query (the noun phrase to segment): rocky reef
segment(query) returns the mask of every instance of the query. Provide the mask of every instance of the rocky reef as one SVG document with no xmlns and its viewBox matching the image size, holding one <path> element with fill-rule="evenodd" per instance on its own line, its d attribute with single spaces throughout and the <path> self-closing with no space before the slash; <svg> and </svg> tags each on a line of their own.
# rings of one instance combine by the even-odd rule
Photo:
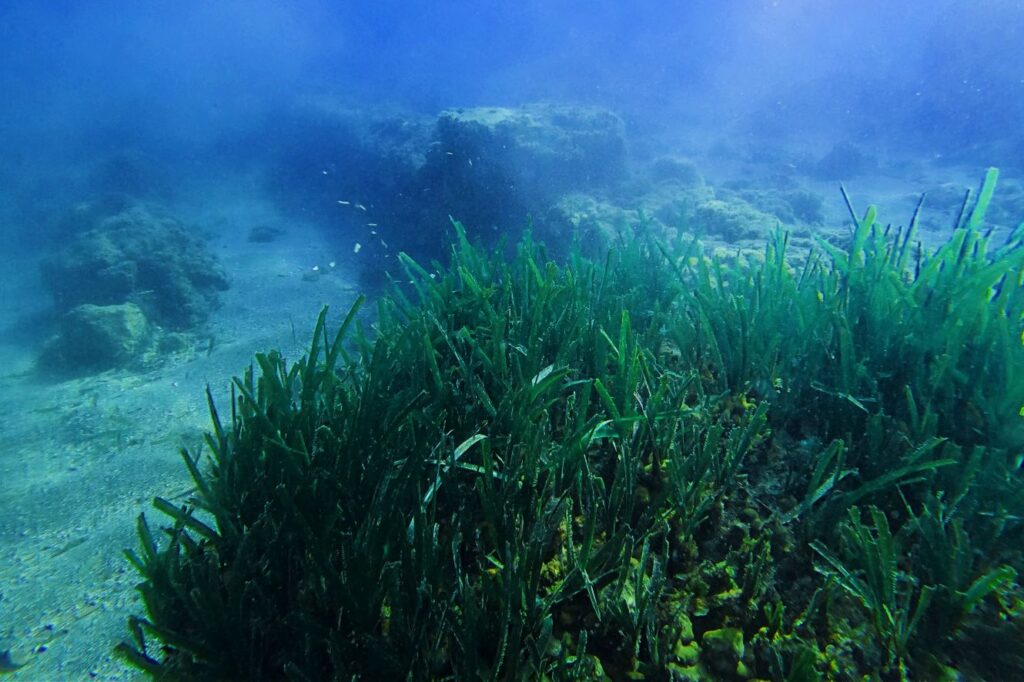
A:
<svg viewBox="0 0 1024 682">
<path fill-rule="evenodd" d="M 43 280 L 53 296 L 56 312 L 61 316 L 57 335 L 48 343 L 42 357 L 48 366 L 68 370 L 99 370 L 134 363 L 167 333 L 187 332 L 203 324 L 218 304 L 218 292 L 228 288 L 227 276 L 215 257 L 207 251 L 204 240 L 160 207 L 149 204 L 132 203 L 113 214 L 95 218 L 94 223 L 78 233 L 42 265 Z"/>
<path fill-rule="evenodd" d="M 481 107 L 446 110 L 434 118 L 389 112 L 358 111 L 321 102 L 310 103 L 291 119 L 297 140 L 302 130 L 318 144 L 286 144 L 279 149 L 276 170 L 268 179 L 270 192 L 305 215 L 313 210 L 335 227 L 340 238 L 360 244 L 360 262 L 365 272 L 378 275 L 396 265 L 396 254 L 404 251 L 425 262 L 445 255 L 450 240 L 449 216 L 461 221 L 474 239 L 493 244 L 503 237 L 514 239 L 529 225 L 535 235 L 557 250 L 595 230 L 608 238 L 642 224 L 658 234 L 669 235 L 699 227 L 702 237 L 712 244 L 759 243 L 780 223 L 801 233 L 822 221 L 822 198 L 793 179 L 783 186 L 757 190 L 710 186 L 693 160 L 664 153 L 641 159 L 631 158 L 624 120 L 603 108 L 544 103 L 515 107 Z"/>
</svg>

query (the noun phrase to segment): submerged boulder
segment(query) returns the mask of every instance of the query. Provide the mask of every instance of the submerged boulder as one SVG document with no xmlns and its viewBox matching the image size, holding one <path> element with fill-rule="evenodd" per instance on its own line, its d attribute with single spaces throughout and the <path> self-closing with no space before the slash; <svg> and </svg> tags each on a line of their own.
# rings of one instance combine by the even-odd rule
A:
<svg viewBox="0 0 1024 682">
<path fill-rule="evenodd" d="M 572 193 L 562 197 L 549 208 L 542 222 L 545 229 L 540 234 L 557 248 L 560 239 L 563 243 L 570 237 L 577 238 L 583 247 L 589 244 L 603 244 L 629 233 L 641 220 L 640 213 L 636 210 L 628 210 L 584 193 Z"/>
<path fill-rule="evenodd" d="M 432 159 L 459 157 L 470 167 L 483 165 L 492 167 L 510 176 L 520 191 L 549 196 L 577 189 L 589 189 L 621 180 L 626 175 L 626 150 L 623 121 L 614 113 L 598 107 L 535 104 L 516 108 L 484 107 L 444 112 L 437 121 L 437 148 L 432 155 Z"/>
<path fill-rule="evenodd" d="M 130 365 L 139 359 L 148 346 L 151 338 L 151 328 L 143 311 L 133 303 L 111 305 L 82 304 L 70 310 L 61 318 L 59 332 L 46 346 L 41 361 L 42 366 L 58 371 L 103 370 Z"/>
<path fill-rule="evenodd" d="M 741 240 L 762 238 L 778 225 L 778 219 L 755 208 L 744 200 L 737 198 L 726 200 L 716 198 L 701 202 L 694 208 L 691 218 L 692 224 L 697 230 L 719 237 L 728 242 L 737 242 Z"/>
<path fill-rule="evenodd" d="M 265 150 L 272 160 L 270 170 L 265 177 L 265 191 L 282 205 L 303 216 L 325 216 L 345 222 L 346 216 L 356 222 L 396 223 L 394 217 L 404 215 L 417 171 L 423 163 L 434 132 L 434 117 L 384 107 L 364 108 L 332 97 L 306 97 L 273 116 L 273 128 L 248 141 L 247 147 Z M 356 203 L 367 208 L 367 214 L 353 213 Z M 338 200 L 351 202 L 339 206 Z"/>
<path fill-rule="evenodd" d="M 268 175 L 268 193 L 298 212 L 330 217 L 333 233 L 350 248 L 354 242 L 362 245 L 359 259 L 364 275 L 384 273 L 401 250 L 422 261 L 443 257 L 448 251 L 450 216 L 462 222 L 471 236 L 491 244 L 504 235 L 517 235 L 532 217 L 539 228 L 550 208 L 569 192 L 609 190 L 628 175 L 624 122 L 612 112 L 598 107 L 534 104 L 518 107 L 484 107 L 447 110 L 434 117 L 382 109 L 362 109 L 324 99 L 301 102 L 289 115 L 274 123 L 285 127 L 285 135 L 275 129 L 274 172 Z"/>
<path fill-rule="evenodd" d="M 217 292 L 229 287 L 226 275 L 215 257 L 206 250 L 204 241 L 171 216 L 150 205 L 136 204 L 116 214 L 102 219 L 93 227 L 76 236 L 43 265 L 43 278 L 53 295 L 56 307 L 61 312 L 68 312 L 86 303 L 104 307 L 132 302 L 153 322 L 170 329 L 184 330 L 203 322 L 217 305 Z"/>
<path fill-rule="evenodd" d="M 538 104 L 515 108 L 485 107 L 444 112 L 437 121 L 436 141 L 419 173 L 420 184 L 431 191 L 431 200 L 437 207 L 480 229 L 515 230 L 523 226 L 530 211 L 542 210 L 570 192 L 610 186 L 626 176 L 626 151 L 623 122 L 618 116 L 602 108 Z"/>
<path fill-rule="evenodd" d="M 746 202 L 758 210 L 775 217 L 785 225 L 790 228 L 799 224 L 810 225 L 822 225 L 825 219 L 823 199 L 819 194 L 799 186 L 784 189 L 759 189 L 744 187 L 718 191 L 718 197 L 724 200 L 738 200 Z"/>
<path fill-rule="evenodd" d="M 673 182 L 685 187 L 702 187 L 705 183 L 704 179 L 697 166 L 692 160 L 673 156 L 662 156 L 653 160 L 648 166 L 648 174 L 653 182 Z"/>
</svg>

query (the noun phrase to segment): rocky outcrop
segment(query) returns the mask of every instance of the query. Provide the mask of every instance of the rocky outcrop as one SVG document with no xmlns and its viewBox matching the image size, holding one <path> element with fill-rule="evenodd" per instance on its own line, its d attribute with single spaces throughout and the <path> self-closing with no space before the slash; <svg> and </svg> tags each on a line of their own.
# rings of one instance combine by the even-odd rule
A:
<svg viewBox="0 0 1024 682">
<path fill-rule="evenodd" d="M 463 223 L 471 239 L 493 244 L 503 237 L 513 241 L 527 226 L 554 251 L 591 236 L 616 236 L 643 223 L 656 234 L 692 233 L 715 245 L 761 238 L 778 225 L 806 227 L 822 222 L 822 200 L 794 181 L 759 191 L 708 186 L 693 160 L 658 151 L 642 163 L 630 164 L 623 120 L 605 108 L 540 103 L 518 107 L 479 107 L 444 111 L 428 124 L 424 117 L 377 111 L 368 112 L 321 103 L 306 112 L 302 144 L 284 151 L 286 173 L 274 177 L 278 184 L 292 172 L 304 176 L 294 189 L 303 198 L 302 211 L 327 211 L 332 227 L 350 250 L 356 243 L 365 279 L 393 271 L 397 253 L 403 250 L 422 262 L 445 257 L 449 247 L 449 216 Z"/>
<path fill-rule="evenodd" d="M 143 311 L 133 303 L 112 305 L 82 304 L 68 311 L 61 319 L 58 333 L 45 347 L 41 361 L 42 368 L 60 372 L 75 371 L 99 371 L 136 364 L 151 341 L 151 328 Z"/>
<path fill-rule="evenodd" d="M 143 204 L 135 204 L 116 214 L 102 219 L 93 227 L 76 236 L 43 265 L 43 278 L 53 295 L 57 309 L 64 313 L 84 304 L 106 306 L 131 303 L 137 306 L 150 321 L 168 329 L 183 330 L 202 323 L 217 306 L 217 292 L 228 287 L 226 275 L 215 258 L 206 250 L 204 241 L 172 217 L 155 207 Z"/>
<path fill-rule="evenodd" d="M 306 102 L 285 123 L 294 127 L 292 133 L 276 137 L 291 141 L 279 147 L 277 169 L 267 177 L 270 192 L 301 212 L 327 216 L 345 242 L 362 244 L 360 259 L 367 271 L 379 272 L 393 263 L 396 252 L 405 251 L 422 260 L 443 256 L 448 249 L 449 216 L 462 221 L 473 238 L 488 241 L 521 232 L 532 217 L 539 230 L 550 208 L 569 192 L 613 187 L 627 175 L 624 123 L 615 114 L 601 108 L 542 104 L 513 108 L 486 107 L 448 110 L 433 119 L 390 112 L 357 110 L 327 101 Z"/>
</svg>

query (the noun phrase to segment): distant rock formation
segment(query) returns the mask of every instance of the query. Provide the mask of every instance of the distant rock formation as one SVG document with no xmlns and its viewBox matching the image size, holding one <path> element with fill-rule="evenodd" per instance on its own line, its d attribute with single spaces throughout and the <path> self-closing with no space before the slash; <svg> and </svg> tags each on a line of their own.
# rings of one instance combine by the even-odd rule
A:
<svg viewBox="0 0 1024 682">
<path fill-rule="evenodd" d="M 42 265 L 43 281 L 53 295 L 56 310 L 62 314 L 56 336 L 49 341 L 40 360 L 48 369 L 73 372 L 94 371 L 138 364 L 146 352 L 170 347 L 161 340 L 195 328 L 205 322 L 218 305 L 218 292 L 228 288 L 228 280 L 217 259 L 206 250 L 204 241 L 159 207 L 146 204 L 133 204 L 113 214 L 96 219 L 94 225 L 81 231 Z"/>
<path fill-rule="evenodd" d="M 112 305 L 131 302 L 137 305 L 151 322 L 173 330 L 185 330 L 205 321 L 217 305 L 217 292 L 229 287 L 226 275 L 216 259 L 207 252 L 203 241 L 175 219 L 156 207 L 144 204 L 136 204 L 116 214 L 102 219 L 92 228 L 77 235 L 54 256 L 43 264 L 43 278 L 53 295 L 57 310 L 65 312 L 82 304 Z"/>
<path fill-rule="evenodd" d="M 76 370 L 104 370 L 133 363 L 147 347 L 151 339 L 151 327 L 141 309 L 133 303 L 111 305 L 82 304 L 67 312 L 61 319 L 58 334 L 45 346 L 42 361 L 46 367 L 59 371 Z"/>
<path fill-rule="evenodd" d="M 470 239 L 495 245 L 502 237 L 514 242 L 527 226 L 554 251 L 567 247 L 574 238 L 611 237 L 642 224 L 657 234 L 691 233 L 717 245 L 761 239 L 779 224 L 801 226 L 802 233 L 822 220 L 822 199 L 793 180 L 782 186 L 757 191 L 709 187 L 694 161 L 658 150 L 648 159 L 631 159 L 623 119 L 601 107 L 540 103 L 516 107 L 480 107 L 444 110 L 435 118 L 386 110 L 358 109 L 317 100 L 298 106 L 288 122 L 294 127 L 283 138 L 267 183 L 272 195 L 305 214 L 316 212 L 357 256 L 364 280 L 395 271 L 395 255 L 403 250 L 422 262 L 445 258 L 449 247 L 449 215 L 463 223 Z"/>
</svg>

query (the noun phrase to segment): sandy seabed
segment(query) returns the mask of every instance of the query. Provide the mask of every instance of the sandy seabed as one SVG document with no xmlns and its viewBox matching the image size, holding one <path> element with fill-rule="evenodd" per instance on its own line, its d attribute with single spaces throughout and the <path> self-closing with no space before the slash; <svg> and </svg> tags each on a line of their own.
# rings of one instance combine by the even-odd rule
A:
<svg viewBox="0 0 1024 682">
<path fill-rule="evenodd" d="M 227 270 L 232 284 L 191 350 L 140 372 L 116 371 L 70 380 L 46 379 L 35 370 L 40 339 L 29 330 L 51 305 L 39 282 L 38 263 L 8 255 L 2 264 L 0 314 L 0 413 L 0 519 L 0 651 L 10 649 L 14 662 L 24 664 L 10 679 L 39 680 L 125 680 L 141 678 L 112 653 L 117 643 L 128 638 L 127 617 L 143 611 L 135 586 L 140 578 L 121 550 L 137 546 L 133 519 L 143 510 L 155 525 L 165 521 L 150 505 L 154 495 L 180 502 L 188 497 L 192 484 L 178 454 L 181 447 L 197 448 L 209 424 L 205 393 L 207 383 L 225 408 L 230 378 L 247 368 L 254 352 L 278 348 L 290 359 L 301 357 L 320 307 L 329 303 L 333 321 L 345 313 L 358 292 L 351 262 L 338 255 L 344 241 L 327 242 L 321 227 L 281 217 L 268 203 L 229 186 L 171 206 L 184 223 L 201 225 L 211 235 L 209 246 Z M 271 224 L 283 228 L 284 234 L 272 243 L 251 243 L 246 238 L 252 225 Z M 309 278 L 313 265 L 323 274 Z"/>
</svg>

